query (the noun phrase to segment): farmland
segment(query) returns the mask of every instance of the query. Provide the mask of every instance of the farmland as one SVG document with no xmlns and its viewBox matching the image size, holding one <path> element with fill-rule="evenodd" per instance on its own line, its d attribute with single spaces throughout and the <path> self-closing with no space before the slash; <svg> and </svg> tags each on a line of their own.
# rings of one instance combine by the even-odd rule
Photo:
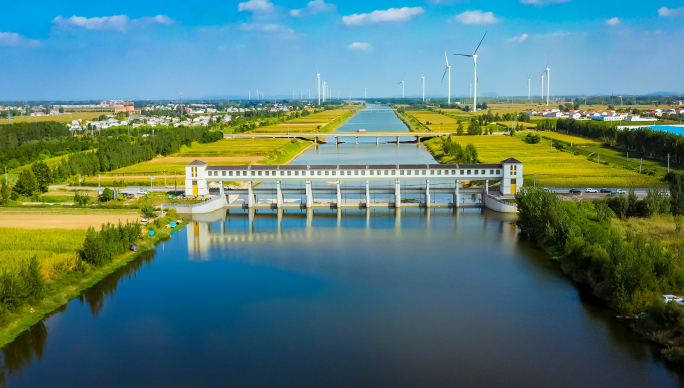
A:
<svg viewBox="0 0 684 388">
<path fill-rule="evenodd" d="M 252 132 L 259 133 L 284 133 L 288 132 L 292 133 L 301 132 L 299 133 L 316 132 L 329 132 L 338 126 L 331 128 L 331 124 L 338 124 L 334 121 L 339 121 L 339 126 L 351 117 L 363 106 L 356 104 L 355 106 L 323 111 L 322 112 L 310 114 L 306 116 L 293 119 L 286 122 L 275 125 L 258 128 Z"/>
<path fill-rule="evenodd" d="M 67 113 L 55 116 L 48 116 L 34 117 L 22 116 L 12 117 L 12 123 L 33 122 L 55 121 L 58 122 L 69 123 L 74 120 L 81 119 L 91 120 L 92 119 L 97 118 L 102 115 L 106 115 L 113 114 L 113 112 L 80 112 L 76 113 Z M 7 124 L 8 122 L 6 115 L 4 118 L 0 118 L 0 124 Z"/>
<path fill-rule="evenodd" d="M 408 111 L 407 113 L 414 117 L 433 131 L 451 132 L 456 133 L 458 126 L 458 121 L 450 117 L 435 112 L 427 111 Z M 467 122 L 463 122 L 464 130 L 467 130 L 468 124 Z"/>
<path fill-rule="evenodd" d="M 130 221 L 134 221 L 140 218 L 137 209 L 127 210 L 121 209 L 99 209 L 77 208 L 38 208 L 8 207 L 6 208 L 0 208 L 0 228 L 15 228 L 32 229 L 34 234 L 36 229 L 50 228 L 61 229 L 86 229 L 91 226 L 99 229 L 103 223 L 114 223 Z"/>
<path fill-rule="evenodd" d="M 600 146 L 602 143 L 598 141 L 587 139 L 580 137 L 565 134 L 556 132 L 541 132 L 539 133 L 544 139 L 549 139 L 561 141 L 570 144 L 581 146 Z"/>
<path fill-rule="evenodd" d="M 452 139 L 464 146 L 470 142 L 477 148 L 480 160 L 485 163 L 498 163 L 509 157 L 514 157 L 524 163 L 525 185 L 533 185 L 536 174 L 536 184 L 540 186 L 557 187 L 628 187 L 632 185 L 639 187 L 662 186 L 662 182 L 652 176 L 644 175 L 631 171 L 593 163 L 581 156 L 576 156 L 551 148 L 548 143 L 544 144 L 528 144 L 520 139 L 508 136 L 459 136 Z M 424 144 L 438 160 L 442 156 L 441 139 L 431 139 Z"/>
</svg>

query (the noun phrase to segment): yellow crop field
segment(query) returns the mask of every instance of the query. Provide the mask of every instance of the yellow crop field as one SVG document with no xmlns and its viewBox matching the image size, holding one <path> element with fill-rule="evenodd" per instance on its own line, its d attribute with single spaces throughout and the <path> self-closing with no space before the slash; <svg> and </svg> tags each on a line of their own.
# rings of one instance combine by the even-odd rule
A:
<svg viewBox="0 0 684 388">
<path fill-rule="evenodd" d="M 69 123 L 74 120 L 81 119 L 85 119 L 90 120 L 94 118 L 98 118 L 100 115 L 104 115 L 113 114 L 112 112 L 79 112 L 77 113 L 67 113 L 55 116 L 29 117 L 27 116 L 13 117 L 12 120 L 13 123 L 29 122 L 38 122 L 53 121 L 60 122 Z M 7 124 L 8 121 L 5 115 L 4 118 L 0 117 L 0 124 Z"/>
<path fill-rule="evenodd" d="M 579 146 L 584 145 L 598 146 L 602 145 L 602 142 L 597 141 L 575 136 L 565 134 L 556 132 L 538 132 L 543 138 L 557 140 Z"/>
<path fill-rule="evenodd" d="M 575 156 L 550 147 L 548 143 L 544 144 L 529 144 L 517 138 L 506 136 L 457 136 L 452 139 L 464 146 L 470 142 L 477 148 L 480 160 L 485 163 L 498 163 L 507 158 L 512 157 L 524 163 L 524 176 L 526 185 L 533 183 L 536 173 L 536 182 L 538 186 L 555 187 L 611 187 L 628 187 L 632 185 L 639 187 L 661 186 L 662 182 L 653 177 L 628 170 L 610 167 L 591 162 L 582 156 Z M 442 155 L 441 139 L 435 138 L 424 143 L 438 159 Z"/>
<path fill-rule="evenodd" d="M 266 133 L 270 132 L 281 133 L 305 133 L 317 130 L 317 127 L 323 127 L 328 124 L 343 119 L 343 116 L 349 112 L 360 108 L 360 106 L 354 106 L 354 107 L 334 109 L 335 110 L 328 110 L 303 117 L 296 118 L 276 125 L 261 127 L 253 131 L 256 133 Z"/>
<path fill-rule="evenodd" d="M 203 144 L 193 142 L 192 147 L 187 147 L 183 146 L 180 151 L 172 156 L 177 157 L 200 157 L 204 156 L 215 157 L 244 156 L 266 156 L 271 152 L 290 143 L 290 139 L 223 139 L 216 142 Z"/>
<path fill-rule="evenodd" d="M 452 118 L 435 112 L 427 111 L 408 111 L 407 113 L 414 117 L 433 131 L 443 131 L 456 133 L 458 126 L 458 121 Z M 464 130 L 467 130 L 468 124 L 467 122 L 463 122 Z"/>
<path fill-rule="evenodd" d="M 86 229 L 34 229 L 0 228 L 0 233 L 3 237 L 3 244 L 0 244 L 0 271 L 5 272 L 15 273 L 26 267 L 26 263 L 34 256 L 39 260 L 44 278 L 51 281 L 58 273 L 76 265 L 78 250 L 82 247 L 86 232 Z"/>
</svg>

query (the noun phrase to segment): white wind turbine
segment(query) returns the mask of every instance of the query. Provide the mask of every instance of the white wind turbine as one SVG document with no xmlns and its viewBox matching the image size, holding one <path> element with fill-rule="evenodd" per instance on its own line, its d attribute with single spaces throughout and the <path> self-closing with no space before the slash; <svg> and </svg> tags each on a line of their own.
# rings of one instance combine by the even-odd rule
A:
<svg viewBox="0 0 684 388">
<path fill-rule="evenodd" d="M 450 71 L 451 67 L 448 62 L 448 57 L 445 49 L 445 54 L 446 66 L 441 83 L 443 83 L 444 79 L 448 72 L 448 103 L 450 106 L 450 100 L 451 84 L 450 79 L 451 81 Z"/>
<path fill-rule="evenodd" d="M 320 107 L 321 101 L 321 85 L 320 74 L 317 70 L 317 80 L 318 98 L 318 104 Z"/>
<path fill-rule="evenodd" d="M 473 100 L 473 112 L 476 112 L 477 106 L 476 102 L 477 100 L 477 84 L 478 80 L 477 75 L 477 52 L 483 41 L 486 36 L 487 32 L 486 31 L 481 40 L 473 54 L 453 54 L 456 55 L 468 57 L 472 57 L 474 62 L 474 77 Z"/>
<path fill-rule="evenodd" d="M 422 76 L 422 100 L 424 103 L 425 99 L 425 76 Z"/>
<path fill-rule="evenodd" d="M 547 100 L 546 105 L 549 106 L 550 85 L 550 70 L 548 66 L 548 59 L 547 61 L 547 65 L 545 71 L 546 71 L 547 83 Z"/>
<path fill-rule="evenodd" d="M 541 77 L 541 103 L 539 104 L 543 104 L 544 98 L 544 71 L 543 71 L 540 73 Z"/>
<path fill-rule="evenodd" d="M 528 74 L 527 81 L 528 79 L 528 103 L 530 102 L 531 96 L 531 78 Z"/>
</svg>

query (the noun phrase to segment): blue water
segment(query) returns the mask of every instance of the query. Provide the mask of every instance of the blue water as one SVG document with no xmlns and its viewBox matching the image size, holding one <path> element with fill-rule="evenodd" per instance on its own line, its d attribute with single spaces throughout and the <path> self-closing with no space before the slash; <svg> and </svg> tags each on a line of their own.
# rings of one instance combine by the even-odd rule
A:
<svg viewBox="0 0 684 388">
<path fill-rule="evenodd" d="M 651 126 L 647 127 L 650 128 L 654 130 L 663 131 L 671 133 L 680 135 L 684 135 L 684 126 L 673 126 L 657 125 L 653 125 L 655 126 Z"/>
</svg>

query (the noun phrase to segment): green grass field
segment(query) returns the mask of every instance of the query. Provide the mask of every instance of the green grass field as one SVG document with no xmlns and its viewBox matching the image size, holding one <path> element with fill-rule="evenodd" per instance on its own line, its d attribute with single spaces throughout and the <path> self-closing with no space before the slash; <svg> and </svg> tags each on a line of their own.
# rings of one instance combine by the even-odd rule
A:
<svg viewBox="0 0 684 388">
<path fill-rule="evenodd" d="M 214 157 L 256 156 L 266 156 L 273 151 L 288 144 L 291 139 L 223 139 L 216 142 L 203 144 L 197 143 L 193 143 L 192 147 L 187 147 L 183 146 L 179 152 L 170 156 L 183 157 L 199 157 L 203 156 Z"/>
<path fill-rule="evenodd" d="M 449 132 L 456 133 L 458 126 L 458 121 L 452 118 L 435 112 L 427 111 L 408 111 L 408 113 L 424 124 L 433 131 L 440 132 Z M 464 131 L 467 131 L 468 126 L 468 122 L 463 122 Z"/>
<path fill-rule="evenodd" d="M 477 148 L 480 160 L 485 163 L 499 163 L 506 158 L 513 157 L 524 163 L 524 171 L 525 185 L 532 185 L 536 174 L 536 186 L 557 187 L 628 187 L 633 184 L 638 187 L 665 186 L 658 179 L 647 175 L 640 175 L 636 172 L 594 163 L 581 156 L 575 156 L 550 147 L 549 143 L 543 144 L 529 144 L 517 138 L 506 136 L 459 136 L 452 139 L 464 146 L 469 143 L 473 143 Z M 441 139 L 436 138 L 425 142 L 425 146 L 438 158 L 442 156 Z"/>
<path fill-rule="evenodd" d="M 587 139 L 580 137 L 565 134 L 556 132 L 537 132 L 542 138 L 556 140 L 579 146 L 600 146 L 602 143 L 598 141 Z"/>
<path fill-rule="evenodd" d="M 361 108 L 360 104 L 355 106 L 325 111 L 293 119 L 280 124 L 258 128 L 253 131 L 255 133 L 288 133 L 327 132 L 334 130 L 337 126 L 333 125 L 339 120 L 340 125 L 351 117 Z"/>
<path fill-rule="evenodd" d="M 77 251 L 82 247 L 86 232 L 85 230 L 51 229 L 34 229 L 0 228 L 0 233 L 3 237 L 3 242 L 0 246 L 0 269 L 1 273 L 10 272 L 16 272 L 25 267 L 27 262 L 35 255 L 41 264 L 41 270 L 46 280 L 53 279 L 58 273 L 75 266 L 77 258 Z"/>
</svg>

